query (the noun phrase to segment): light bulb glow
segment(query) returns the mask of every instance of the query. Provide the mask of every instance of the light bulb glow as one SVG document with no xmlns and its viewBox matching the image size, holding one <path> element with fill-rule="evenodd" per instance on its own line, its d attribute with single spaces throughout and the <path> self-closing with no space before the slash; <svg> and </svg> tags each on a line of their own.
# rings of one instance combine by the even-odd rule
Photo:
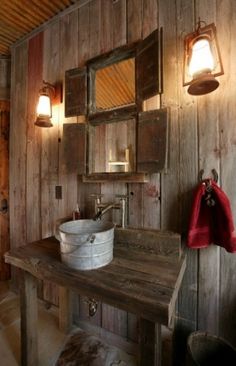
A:
<svg viewBox="0 0 236 366">
<path fill-rule="evenodd" d="M 189 75 L 194 78 L 203 73 L 209 73 L 213 71 L 215 67 L 215 64 L 209 42 L 207 39 L 199 39 L 193 44 L 192 49 L 192 53 L 191 58 L 189 64 Z"/>
<path fill-rule="evenodd" d="M 47 116 L 51 117 L 51 104 L 50 97 L 47 95 L 40 95 L 39 100 L 36 111 L 38 116 L 40 115 L 43 116 Z"/>
</svg>

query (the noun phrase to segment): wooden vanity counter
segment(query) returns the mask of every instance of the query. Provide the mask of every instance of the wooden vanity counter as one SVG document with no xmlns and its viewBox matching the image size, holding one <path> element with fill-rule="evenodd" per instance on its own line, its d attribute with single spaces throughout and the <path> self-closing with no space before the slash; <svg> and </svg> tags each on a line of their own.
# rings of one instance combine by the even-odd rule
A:
<svg viewBox="0 0 236 366">
<path fill-rule="evenodd" d="M 174 309 L 177 296 L 185 269 L 185 258 L 154 254 L 150 249 L 131 248 L 123 244 L 115 244 L 113 261 L 108 265 L 97 270 L 81 271 L 71 269 L 60 261 L 60 244 L 53 236 L 12 250 L 5 254 L 5 261 L 10 264 L 22 270 L 21 298 L 22 342 L 22 365 L 37 365 L 37 328 L 34 323 L 37 318 L 37 279 L 48 280 L 60 286 L 62 290 L 59 313 L 61 318 L 60 323 L 67 330 L 70 317 L 68 313 L 70 308 L 68 289 L 124 310 L 137 314 L 140 318 L 140 365 L 160 365 L 160 353 L 157 346 L 160 333 L 160 324 L 169 325 Z"/>
</svg>

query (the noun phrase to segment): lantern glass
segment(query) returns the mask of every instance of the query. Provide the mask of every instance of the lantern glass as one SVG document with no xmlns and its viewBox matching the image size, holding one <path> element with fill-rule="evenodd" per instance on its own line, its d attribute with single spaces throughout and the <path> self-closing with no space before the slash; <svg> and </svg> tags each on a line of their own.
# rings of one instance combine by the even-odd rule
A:
<svg viewBox="0 0 236 366">
<path fill-rule="evenodd" d="M 193 44 L 191 58 L 189 64 L 189 75 L 194 78 L 198 76 L 203 73 L 209 73 L 213 71 L 215 67 L 215 62 L 210 46 L 209 41 L 206 39 L 197 39 Z"/>
<path fill-rule="evenodd" d="M 47 95 L 40 95 L 39 100 L 37 107 L 37 108 L 36 112 L 39 117 L 39 115 L 43 116 L 47 116 L 51 117 L 51 104 L 50 97 Z"/>
</svg>

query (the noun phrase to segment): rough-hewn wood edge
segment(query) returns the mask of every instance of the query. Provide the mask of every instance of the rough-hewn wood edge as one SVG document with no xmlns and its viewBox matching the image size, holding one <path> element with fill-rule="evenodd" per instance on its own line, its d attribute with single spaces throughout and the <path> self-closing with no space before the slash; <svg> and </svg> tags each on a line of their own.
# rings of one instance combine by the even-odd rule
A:
<svg viewBox="0 0 236 366">
<path fill-rule="evenodd" d="M 103 123 L 107 123 L 116 122 L 132 119 L 132 118 L 136 117 L 137 111 L 137 106 L 134 104 L 120 108 L 118 108 L 111 110 L 109 110 L 102 112 L 93 113 L 88 115 L 89 122 L 91 125 L 95 125 Z M 90 86 L 90 90 L 94 90 Z M 92 109 L 93 107 L 93 103 L 92 103 Z"/>
<path fill-rule="evenodd" d="M 149 177 L 147 174 L 143 173 L 137 173 L 133 172 L 135 173 L 99 173 L 84 175 L 82 177 L 83 182 L 86 183 L 91 183 L 112 182 L 117 181 L 121 182 L 136 183 L 142 183 L 149 182 Z"/>
<path fill-rule="evenodd" d="M 60 19 L 64 17 L 66 15 L 86 5 L 92 1 L 93 0 L 78 0 L 76 3 L 70 6 L 61 12 L 39 26 L 21 38 L 12 45 L 10 46 L 10 50 L 11 50 L 20 45 L 20 44 L 33 37 L 37 34 L 45 30 L 47 27 L 52 25 Z"/>
<path fill-rule="evenodd" d="M 132 57 L 136 58 L 136 48 L 140 41 L 136 41 L 136 42 L 129 43 L 113 49 L 107 52 L 88 60 L 86 64 L 91 68 L 95 70 L 97 70 L 103 67 L 119 61 L 125 60 Z"/>
<path fill-rule="evenodd" d="M 161 255 L 167 255 L 177 259 L 178 261 L 181 257 L 182 253 L 181 242 L 181 238 L 180 234 L 174 232 L 145 228 L 140 229 L 129 227 L 124 228 L 116 227 L 115 230 L 115 243 L 122 244 L 131 248 L 140 248 L 156 252 Z"/>
</svg>

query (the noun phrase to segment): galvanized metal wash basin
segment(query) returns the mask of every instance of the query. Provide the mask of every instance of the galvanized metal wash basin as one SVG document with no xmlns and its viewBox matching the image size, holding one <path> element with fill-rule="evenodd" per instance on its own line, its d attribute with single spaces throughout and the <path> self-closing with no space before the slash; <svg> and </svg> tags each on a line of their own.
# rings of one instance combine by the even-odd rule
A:
<svg viewBox="0 0 236 366">
<path fill-rule="evenodd" d="M 113 260 L 114 225 L 113 223 L 105 221 L 100 221 L 88 220 L 82 219 L 84 220 L 77 220 L 65 222 L 59 226 L 58 231 L 60 243 L 61 258 L 63 262 L 71 268 L 83 270 L 89 270 L 102 267 L 108 264 Z"/>
</svg>

